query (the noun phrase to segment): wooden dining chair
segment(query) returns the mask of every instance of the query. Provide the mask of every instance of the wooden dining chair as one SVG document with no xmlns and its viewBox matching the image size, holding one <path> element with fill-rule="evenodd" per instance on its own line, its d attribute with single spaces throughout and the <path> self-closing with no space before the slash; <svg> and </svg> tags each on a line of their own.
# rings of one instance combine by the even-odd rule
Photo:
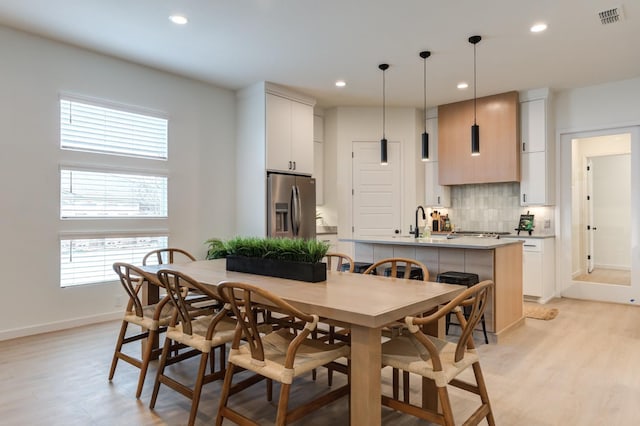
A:
<svg viewBox="0 0 640 426">
<path fill-rule="evenodd" d="M 422 263 L 413 259 L 398 257 L 394 257 L 392 258 L 386 258 L 378 261 L 373 264 L 362 273 L 367 274 L 385 275 L 396 278 L 413 279 L 412 274 L 419 277 L 423 281 L 429 281 L 429 272 L 427 267 Z"/>
<path fill-rule="evenodd" d="M 176 263 L 187 261 L 196 261 L 196 257 L 183 249 L 175 248 L 161 248 L 149 252 L 143 257 L 142 264 L 145 265 L 159 264 L 157 265 Z"/>
<path fill-rule="evenodd" d="M 388 276 L 393 278 L 414 279 L 420 279 L 427 282 L 429 278 L 429 272 L 427 267 L 422 263 L 413 259 L 397 257 L 387 258 L 377 261 L 364 271 L 363 274 L 372 274 Z M 402 333 L 406 326 L 401 322 L 396 322 L 383 329 L 383 333 L 387 336 L 394 337 Z M 394 398 L 397 398 L 399 393 L 399 370 L 394 368 L 392 375 L 392 386 Z M 404 400 L 408 401 L 409 397 L 410 383 L 409 384 L 410 377 L 408 372 L 403 372 L 403 392 Z"/>
<path fill-rule="evenodd" d="M 242 413 L 229 406 L 229 400 L 231 396 L 264 379 L 276 381 L 281 384 L 275 425 L 284 425 L 294 421 L 328 404 L 349 393 L 349 384 L 326 393 L 292 410 L 289 409 L 289 398 L 291 386 L 295 378 L 350 354 L 349 346 L 342 343 L 331 344 L 308 338 L 310 334 L 318 325 L 318 316 L 305 313 L 294 307 L 279 297 L 261 288 L 249 284 L 234 282 L 224 282 L 218 285 L 218 290 L 223 299 L 230 304 L 238 322 L 235 336 L 229 353 L 226 373 L 215 425 L 221 426 L 224 417 L 238 424 L 257 424 Z M 304 327 L 300 330 L 293 328 L 282 328 L 263 335 L 259 331 L 256 319 L 252 312 L 256 301 L 270 305 L 303 323 Z M 234 374 L 242 369 L 253 371 L 255 375 L 233 385 Z"/>
<path fill-rule="evenodd" d="M 163 298 L 159 303 L 150 305 L 143 305 L 139 296 L 140 290 L 144 284 L 143 272 L 133 265 L 117 262 L 112 265 L 129 299 L 126 308 L 113 356 L 109 376 L 109 381 L 113 380 L 118 360 L 122 360 L 140 369 L 136 393 L 136 398 L 140 397 L 143 387 L 146 374 L 151 357 L 159 353 L 159 349 L 154 349 L 154 342 L 159 333 L 165 331 L 171 317 L 173 310 L 168 297 Z M 141 358 L 137 358 L 122 351 L 124 345 L 133 342 L 138 341 L 146 339 Z M 141 327 L 141 331 L 133 335 L 126 336 L 127 329 L 130 323 Z"/>
<path fill-rule="evenodd" d="M 349 265 L 347 272 L 354 272 L 355 265 L 353 259 L 349 256 L 345 254 L 332 252 L 328 252 L 323 259 L 327 265 L 327 270 L 343 271 L 343 265 Z"/>
<path fill-rule="evenodd" d="M 494 419 L 478 356 L 474 346 L 472 332 L 480 320 L 487 304 L 489 289 L 494 285 L 492 281 L 487 280 L 467 289 L 442 308 L 427 317 L 406 317 L 405 322 L 411 334 L 398 336 L 382 344 L 382 364 L 427 378 L 434 382 L 443 412 L 434 411 L 412 404 L 408 400 L 400 401 L 395 397 L 382 396 L 382 404 L 395 410 L 402 411 L 433 423 L 449 426 L 454 426 L 454 416 L 448 392 L 449 385 L 480 396 L 480 405 L 463 424 L 476 425 L 485 418 L 490 426 L 496 425 Z M 424 334 L 422 330 L 423 326 L 435 323 L 450 312 L 454 312 L 462 327 L 462 331 L 457 343 Z M 467 367 L 472 367 L 476 384 L 456 379 Z M 464 307 L 471 307 L 468 318 L 461 312 Z"/>
<path fill-rule="evenodd" d="M 192 278 L 179 272 L 161 269 L 157 273 L 158 278 L 166 290 L 171 303 L 174 307 L 174 312 L 168 325 L 165 342 L 160 360 L 150 403 L 150 408 L 154 409 L 157 399 L 160 385 L 163 384 L 185 396 L 191 400 L 191 408 L 188 422 L 190 426 L 194 424 L 196 417 L 203 385 L 224 377 L 226 344 L 232 340 L 235 334 L 236 321 L 229 316 L 230 312 L 227 306 L 223 306 L 216 314 L 194 317 L 192 305 L 188 299 L 188 291 L 195 290 L 213 300 L 219 300 L 218 294 L 211 288 L 203 285 Z M 167 366 L 200 354 L 200 360 L 194 387 L 189 387 L 176 378 L 168 375 Z M 176 343 L 192 349 L 170 359 L 170 351 Z M 215 369 L 215 348 L 219 348 L 219 369 Z M 209 359 L 210 373 L 205 373 Z"/>
</svg>

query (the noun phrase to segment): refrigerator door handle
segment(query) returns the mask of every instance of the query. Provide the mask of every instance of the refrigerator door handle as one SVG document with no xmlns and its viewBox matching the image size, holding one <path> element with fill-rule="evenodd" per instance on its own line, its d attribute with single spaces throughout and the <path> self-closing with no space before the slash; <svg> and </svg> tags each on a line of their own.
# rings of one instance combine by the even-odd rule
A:
<svg viewBox="0 0 640 426">
<path fill-rule="evenodd" d="M 292 188 L 291 206 L 292 228 L 293 237 L 297 237 L 299 235 L 300 227 L 300 198 L 299 189 L 297 185 L 293 185 Z"/>
</svg>

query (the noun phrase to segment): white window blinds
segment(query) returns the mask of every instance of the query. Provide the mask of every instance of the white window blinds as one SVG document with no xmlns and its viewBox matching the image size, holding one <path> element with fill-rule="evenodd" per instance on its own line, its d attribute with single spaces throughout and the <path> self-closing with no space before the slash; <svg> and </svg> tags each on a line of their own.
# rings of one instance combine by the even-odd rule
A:
<svg viewBox="0 0 640 426">
<path fill-rule="evenodd" d="M 116 262 L 123 262 L 140 265 L 145 254 L 156 249 L 167 247 L 167 236 L 137 236 L 135 237 L 89 238 L 61 239 L 60 244 L 61 257 L 60 261 L 61 271 L 60 283 L 61 287 L 66 287 L 118 280 L 117 276 L 114 272 L 112 265 Z"/>
<path fill-rule="evenodd" d="M 61 218 L 106 218 L 129 217 L 167 217 L 167 178 L 162 176 L 154 176 L 79 170 L 61 168 L 61 205 L 60 212 Z"/>
<path fill-rule="evenodd" d="M 82 102 L 62 97 L 60 101 L 60 114 L 61 148 L 67 149 L 157 159 L 167 159 L 167 151 L 168 120 L 165 118 L 113 109 L 98 105 Z"/>
</svg>

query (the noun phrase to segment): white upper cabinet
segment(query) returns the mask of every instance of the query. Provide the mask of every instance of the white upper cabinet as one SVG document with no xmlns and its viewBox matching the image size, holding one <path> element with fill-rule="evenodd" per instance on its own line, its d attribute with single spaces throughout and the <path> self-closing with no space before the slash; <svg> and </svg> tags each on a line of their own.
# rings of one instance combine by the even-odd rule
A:
<svg viewBox="0 0 640 426">
<path fill-rule="evenodd" d="M 313 106 L 270 93 L 266 93 L 266 159 L 267 169 L 277 171 L 311 175 L 314 167 L 313 156 Z"/>
<path fill-rule="evenodd" d="M 520 110 L 521 118 L 521 162 L 520 201 L 522 206 L 539 205 L 554 205 L 554 157 L 553 130 L 550 124 L 549 101 L 549 90 L 545 89 L 526 92 L 521 98 Z"/>
<path fill-rule="evenodd" d="M 438 150 L 438 119 L 437 118 L 430 118 L 426 120 L 426 129 L 429 136 L 429 160 L 424 162 L 425 170 L 425 206 L 430 207 L 450 207 L 451 203 L 450 198 L 450 187 L 439 185 L 438 178 L 439 173 Z"/>
</svg>

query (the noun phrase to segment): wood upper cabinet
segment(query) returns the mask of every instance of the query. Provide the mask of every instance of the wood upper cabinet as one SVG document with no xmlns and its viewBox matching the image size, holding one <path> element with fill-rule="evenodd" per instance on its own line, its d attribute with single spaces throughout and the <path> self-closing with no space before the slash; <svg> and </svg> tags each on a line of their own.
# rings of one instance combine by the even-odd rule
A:
<svg viewBox="0 0 640 426">
<path fill-rule="evenodd" d="M 471 156 L 471 127 L 474 122 L 474 100 L 470 100 L 438 106 L 438 131 L 439 185 L 454 185 L 478 183 L 491 183 L 520 181 L 520 128 L 518 92 L 515 91 L 476 99 L 477 121 L 480 128 L 480 156 Z"/>
</svg>

